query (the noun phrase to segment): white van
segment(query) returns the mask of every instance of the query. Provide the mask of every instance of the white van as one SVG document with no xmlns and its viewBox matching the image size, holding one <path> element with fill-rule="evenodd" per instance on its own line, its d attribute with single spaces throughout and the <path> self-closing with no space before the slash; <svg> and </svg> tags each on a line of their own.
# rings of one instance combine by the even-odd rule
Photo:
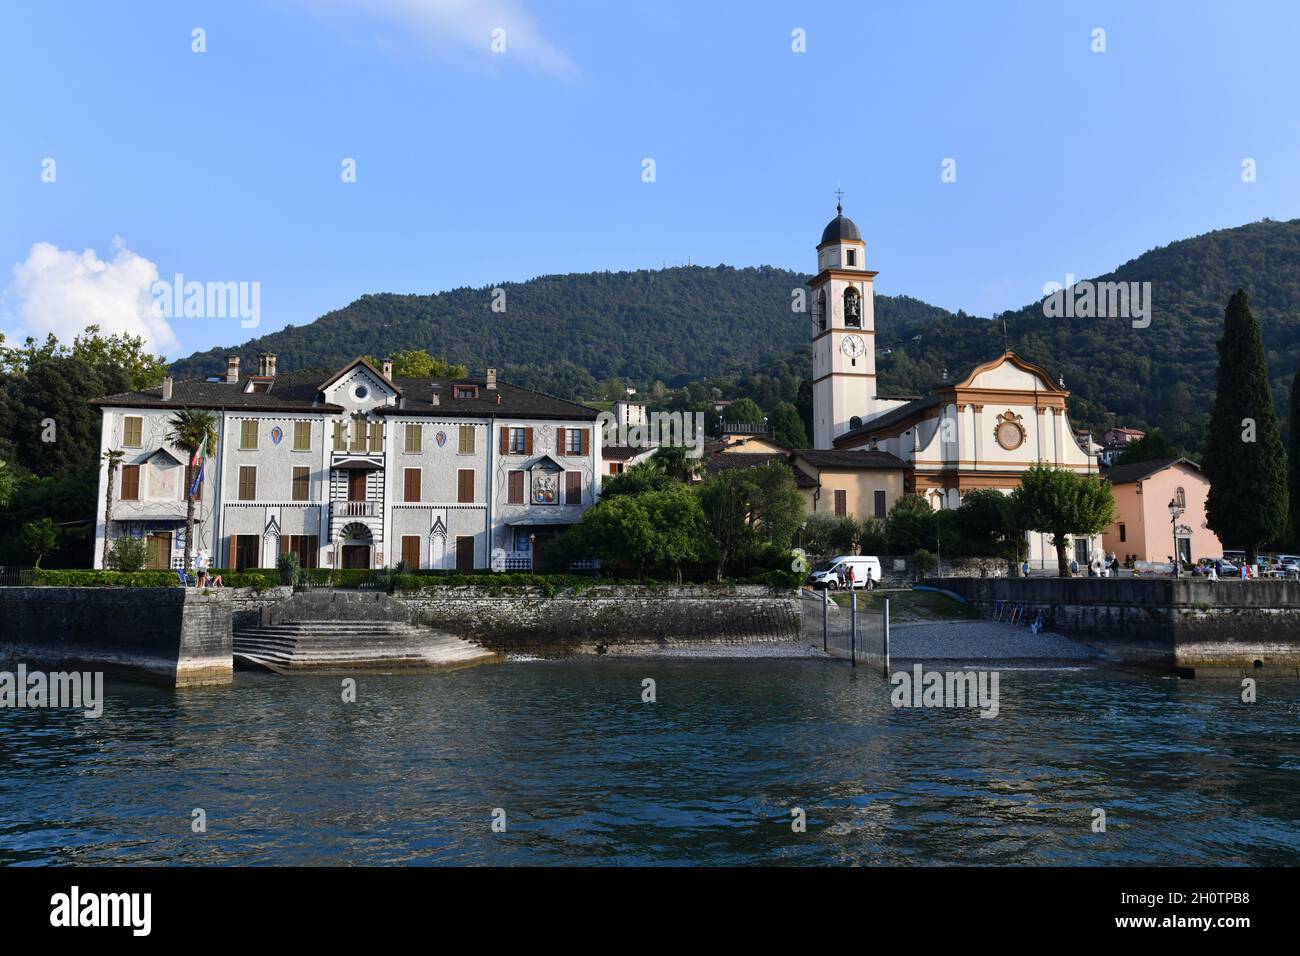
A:
<svg viewBox="0 0 1300 956">
<path fill-rule="evenodd" d="M 854 589 L 864 589 L 881 581 L 881 564 L 878 557 L 854 555 L 843 555 L 818 564 L 809 576 L 809 582 L 814 589 L 838 589 L 845 586 L 849 567 L 854 568 Z"/>
</svg>

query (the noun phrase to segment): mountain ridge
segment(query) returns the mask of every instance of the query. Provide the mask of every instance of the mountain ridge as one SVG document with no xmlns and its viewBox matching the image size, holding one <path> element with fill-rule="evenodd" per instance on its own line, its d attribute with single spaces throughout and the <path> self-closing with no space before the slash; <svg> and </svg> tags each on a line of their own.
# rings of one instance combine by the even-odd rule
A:
<svg viewBox="0 0 1300 956">
<path fill-rule="evenodd" d="M 795 293 L 810 276 L 774 266 L 689 266 L 662 269 L 559 273 L 491 286 L 464 286 L 429 295 L 372 292 L 303 326 L 288 326 L 235 347 L 198 352 L 171 365 L 175 375 L 221 374 L 228 353 L 251 363 L 259 350 L 276 351 L 283 369 L 335 368 L 355 356 L 419 347 L 477 371 L 490 364 L 515 383 L 567 398 L 592 397 L 603 379 L 617 377 L 645 387 L 658 379 L 672 386 L 724 376 L 739 379 L 771 369 L 808 377 L 810 315 L 791 310 Z M 1013 350 L 1066 378 L 1074 424 L 1097 431 L 1115 424 L 1162 428 L 1176 444 L 1198 451 L 1212 399 L 1224 305 L 1236 287 L 1246 288 L 1263 332 L 1278 414 L 1287 414 L 1289 384 L 1300 355 L 1300 220 L 1263 220 L 1168 242 L 1085 281 L 1152 282 L 1151 325 L 1135 330 L 1127 319 L 1050 318 L 1040 300 L 1000 314 Z M 909 296 L 875 296 L 879 389 L 882 394 L 925 394 L 947 371 L 956 375 L 1002 352 L 1002 323 L 941 308 Z M 496 289 L 504 290 L 504 312 L 491 311 Z"/>
</svg>

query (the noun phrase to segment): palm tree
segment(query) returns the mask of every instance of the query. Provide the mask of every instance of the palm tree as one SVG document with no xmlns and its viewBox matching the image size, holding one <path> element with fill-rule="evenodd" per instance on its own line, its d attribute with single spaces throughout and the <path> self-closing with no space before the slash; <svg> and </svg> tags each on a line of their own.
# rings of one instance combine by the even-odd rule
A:
<svg viewBox="0 0 1300 956">
<path fill-rule="evenodd" d="M 675 481 L 688 483 L 694 480 L 698 472 L 700 463 L 698 459 L 688 457 L 686 447 L 671 445 L 665 445 L 656 449 L 650 460 L 663 468 L 666 474 Z"/>
<path fill-rule="evenodd" d="M 109 549 L 109 544 L 112 508 L 117 470 L 126 455 L 119 449 L 111 449 L 103 453 L 102 458 L 108 468 L 105 504 L 104 557 L 106 565 L 106 560 Z"/>
<path fill-rule="evenodd" d="M 210 411 L 190 408 L 186 408 L 177 412 L 168 422 L 167 441 L 186 453 L 187 463 L 191 463 L 201 449 L 206 456 L 213 453 L 218 441 L 216 416 Z M 184 553 L 184 568 L 189 571 L 192 555 L 195 505 L 193 476 L 187 466 L 186 476 L 187 526 Z"/>
</svg>

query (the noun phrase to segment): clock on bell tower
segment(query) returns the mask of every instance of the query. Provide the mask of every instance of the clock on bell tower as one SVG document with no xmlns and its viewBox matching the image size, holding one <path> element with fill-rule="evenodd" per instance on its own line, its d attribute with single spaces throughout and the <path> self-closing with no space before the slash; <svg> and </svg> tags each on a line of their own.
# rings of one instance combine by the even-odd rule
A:
<svg viewBox="0 0 1300 956">
<path fill-rule="evenodd" d="M 818 272 L 809 282 L 812 303 L 813 413 L 813 443 L 817 449 L 832 449 L 834 438 L 850 429 L 850 419 L 870 417 L 876 394 L 874 336 L 874 304 L 873 281 L 877 273 L 865 268 L 865 245 L 855 224 L 843 215 L 842 204 L 837 203 L 837 216 L 826 227 L 817 248 Z"/>
</svg>

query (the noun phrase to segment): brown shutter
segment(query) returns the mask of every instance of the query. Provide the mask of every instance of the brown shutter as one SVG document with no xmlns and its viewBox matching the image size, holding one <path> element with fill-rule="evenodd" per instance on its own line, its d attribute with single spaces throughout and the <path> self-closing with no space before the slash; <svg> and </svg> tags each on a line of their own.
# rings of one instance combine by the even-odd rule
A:
<svg viewBox="0 0 1300 956">
<path fill-rule="evenodd" d="M 231 535 L 229 539 L 229 548 L 226 567 L 231 571 L 235 570 L 236 556 L 236 545 L 237 535 Z"/>
<path fill-rule="evenodd" d="M 581 437 L 580 454 L 585 457 L 590 454 L 590 429 L 582 429 L 580 433 Z"/>
<path fill-rule="evenodd" d="M 501 455 L 506 455 L 509 450 L 508 444 L 509 440 L 509 429 L 503 425 L 500 430 L 500 434 L 499 451 Z"/>
<path fill-rule="evenodd" d="M 565 504 L 582 504 L 581 472 L 566 472 Z"/>
<path fill-rule="evenodd" d="M 407 502 L 419 502 L 421 499 L 421 471 L 417 468 L 407 468 L 404 473 L 404 500 Z"/>
<path fill-rule="evenodd" d="M 290 536 L 283 533 L 279 535 L 279 553 L 282 555 L 288 553 L 290 548 Z"/>
<path fill-rule="evenodd" d="M 472 503 L 474 499 L 474 473 L 472 470 L 465 469 L 458 471 L 458 503 Z"/>
<path fill-rule="evenodd" d="M 524 444 L 524 454 L 530 457 L 533 453 L 533 430 L 531 426 L 524 429 L 524 435 L 525 439 Z"/>
<path fill-rule="evenodd" d="M 557 455 L 563 455 L 567 454 L 566 437 L 566 429 L 562 427 L 557 429 Z"/>
<path fill-rule="evenodd" d="M 515 504 L 523 504 L 524 475 L 523 471 L 516 470 L 509 472 L 508 485 L 508 503 Z"/>
</svg>

